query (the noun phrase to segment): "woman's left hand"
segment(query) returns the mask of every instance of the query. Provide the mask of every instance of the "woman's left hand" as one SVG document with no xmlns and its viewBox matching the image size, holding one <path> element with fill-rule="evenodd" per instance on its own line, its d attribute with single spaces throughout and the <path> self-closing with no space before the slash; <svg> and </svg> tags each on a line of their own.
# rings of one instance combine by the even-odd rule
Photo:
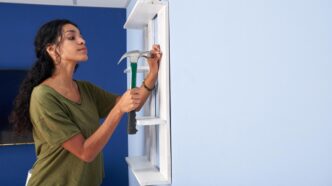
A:
<svg viewBox="0 0 332 186">
<path fill-rule="evenodd" d="M 150 69 L 150 73 L 155 74 L 153 75 L 157 75 L 158 74 L 159 66 L 160 61 L 162 56 L 162 53 L 160 49 L 160 45 L 156 44 L 155 43 L 152 47 L 151 53 L 151 57 L 147 59 Z"/>
</svg>

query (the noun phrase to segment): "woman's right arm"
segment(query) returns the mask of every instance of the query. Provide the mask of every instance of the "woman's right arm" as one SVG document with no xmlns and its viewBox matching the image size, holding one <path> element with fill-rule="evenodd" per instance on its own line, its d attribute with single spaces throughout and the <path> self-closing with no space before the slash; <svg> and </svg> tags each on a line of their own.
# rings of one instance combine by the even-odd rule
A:
<svg viewBox="0 0 332 186">
<path fill-rule="evenodd" d="M 140 98 L 137 94 L 138 89 L 132 89 L 125 92 L 122 96 L 117 98 L 116 104 L 107 116 L 102 125 L 89 137 L 86 140 L 81 133 L 74 136 L 68 140 L 64 142 L 62 146 L 67 150 L 79 158 L 83 161 L 88 162 L 92 162 L 95 158 L 102 150 L 109 140 L 117 126 L 124 113 L 129 112 L 136 109 L 140 104 Z"/>
</svg>

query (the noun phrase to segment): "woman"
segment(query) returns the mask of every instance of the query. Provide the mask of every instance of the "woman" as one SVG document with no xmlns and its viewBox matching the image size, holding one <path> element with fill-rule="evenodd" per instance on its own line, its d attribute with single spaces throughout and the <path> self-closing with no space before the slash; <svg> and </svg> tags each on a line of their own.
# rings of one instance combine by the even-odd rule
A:
<svg viewBox="0 0 332 186">
<path fill-rule="evenodd" d="M 133 110 L 139 110 L 146 100 L 156 80 L 161 56 L 159 45 L 154 45 L 151 51 L 153 56 L 148 59 L 150 71 L 145 80 L 142 87 L 126 91 L 121 97 L 109 93 L 88 82 L 73 80 L 73 75 L 78 63 L 88 59 L 87 50 L 85 42 L 77 26 L 68 20 L 53 20 L 43 25 L 38 32 L 35 39 L 35 51 L 37 60 L 23 82 L 12 113 L 11 119 L 17 131 L 21 132 L 27 129 L 32 129 L 34 139 L 37 158 L 32 170 L 32 175 L 28 183 L 29 186 L 38 185 L 48 185 L 93 186 L 101 184 L 104 175 L 102 150 L 109 140 L 123 115 Z M 106 117 L 102 125 L 98 124 L 99 118 Z"/>
</svg>

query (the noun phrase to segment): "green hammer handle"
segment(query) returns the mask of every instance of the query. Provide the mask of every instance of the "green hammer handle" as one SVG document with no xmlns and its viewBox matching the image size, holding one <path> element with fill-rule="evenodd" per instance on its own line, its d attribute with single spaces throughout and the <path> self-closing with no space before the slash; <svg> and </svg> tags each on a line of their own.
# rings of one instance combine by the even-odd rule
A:
<svg viewBox="0 0 332 186">
<path fill-rule="evenodd" d="M 130 111 L 128 117 L 128 123 L 127 130 L 128 134 L 136 134 L 137 131 L 136 126 L 136 112 L 134 111 Z M 131 69 L 132 73 L 131 80 L 131 88 L 136 88 L 136 81 L 137 67 L 137 63 L 133 62 L 131 62 Z"/>
</svg>

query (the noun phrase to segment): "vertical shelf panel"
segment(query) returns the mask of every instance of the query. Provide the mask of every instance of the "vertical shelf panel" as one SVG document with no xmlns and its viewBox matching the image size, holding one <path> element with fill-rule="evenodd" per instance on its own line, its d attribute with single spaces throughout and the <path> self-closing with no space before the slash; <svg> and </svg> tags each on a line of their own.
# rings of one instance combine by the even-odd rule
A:
<svg viewBox="0 0 332 186">
<path fill-rule="evenodd" d="M 161 49 L 163 51 L 167 51 L 166 55 L 164 55 L 162 60 L 160 64 L 160 72 L 158 82 L 165 82 L 159 84 L 160 102 L 160 111 L 159 111 L 161 119 L 168 122 L 164 125 L 159 125 L 159 152 L 160 172 L 164 175 L 169 178 L 171 177 L 171 159 L 170 148 L 171 144 L 170 133 L 170 89 L 169 84 L 170 86 L 169 78 L 170 71 L 169 64 L 169 38 L 168 17 L 168 6 L 163 6 L 159 12 L 157 19 L 158 23 L 162 23 L 166 21 L 166 25 L 162 24 L 158 24 L 158 39 L 161 44 L 162 42 Z"/>
</svg>

